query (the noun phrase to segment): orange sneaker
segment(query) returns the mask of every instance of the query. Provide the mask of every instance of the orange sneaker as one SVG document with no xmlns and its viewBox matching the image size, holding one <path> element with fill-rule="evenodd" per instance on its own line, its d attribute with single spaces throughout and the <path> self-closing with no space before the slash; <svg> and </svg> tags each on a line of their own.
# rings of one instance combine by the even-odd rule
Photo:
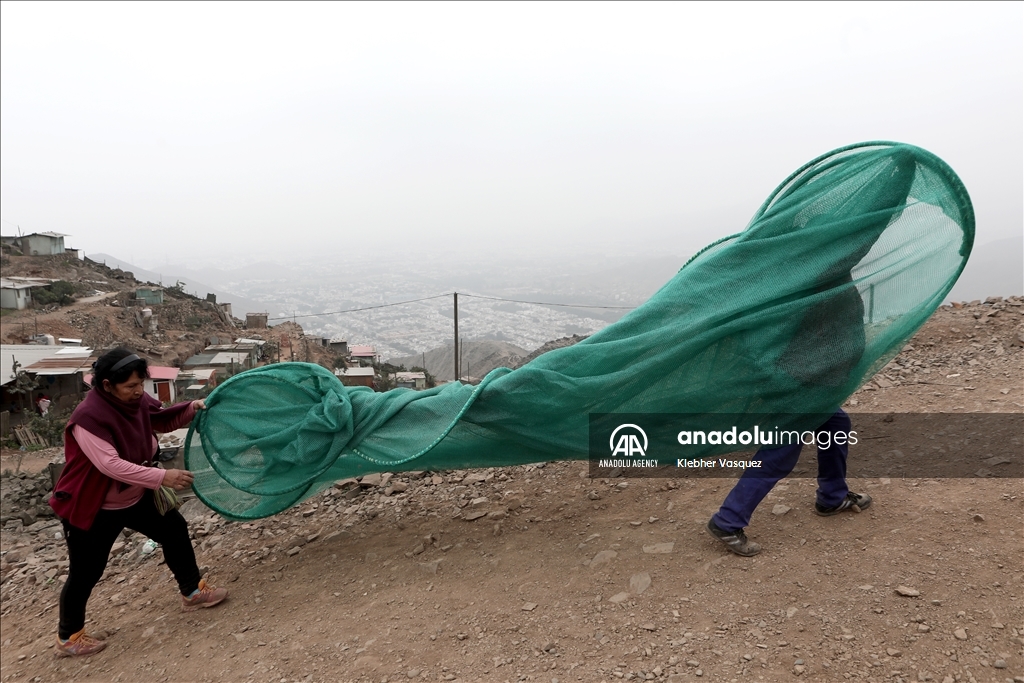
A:
<svg viewBox="0 0 1024 683">
<path fill-rule="evenodd" d="M 207 584 L 204 578 L 199 582 L 199 588 L 192 596 L 188 597 L 182 596 L 182 607 L 183 611 L 191 611 L 197 608 L 206 608 L 215 606 L 225 600 L 228 594 L 227 588 L 216 588 Z"/>
<path fill-rule="evenodd" d="M 59 637 L 55 647 L 57 656 L 63 657 L 80 656 L 85 656 L 93 654 L 102 650 L 107 646 L 107 642 L 85 635 L 84 628 L 78 632 L 70 636 L 67 641 L 62 641 Z"/>
</svg>

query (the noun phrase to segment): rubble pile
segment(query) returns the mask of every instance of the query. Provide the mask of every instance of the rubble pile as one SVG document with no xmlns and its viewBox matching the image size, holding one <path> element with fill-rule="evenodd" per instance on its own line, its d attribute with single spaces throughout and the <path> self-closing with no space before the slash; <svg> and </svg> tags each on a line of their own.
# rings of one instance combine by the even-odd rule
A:
<svg viewBox="0 0 1024 683">
<path fill-rule="evenodd" d="M 224 326 L 223 315 L 215 305 L 209 302 L 192 299 L 182 300 L 165 300 L 165 303 L 153 307 L 154 312 L 159 312 L 159 324 L 162 329 L 194 329 L 210 327 L 220 328 Z"/>
<path fill-rule="evenodd" d="M 53 518 L 54 514 L 47 502 L 52 488 L 52 481 L 49 469 L 44 469 L 37 474 L 29 474 L 25 472 L 14 473 L 9 470 L 4 471 L 0 480 L 0 522 L 5 534 L 22 526 L 29 527 L 39 519 Z M 63 456 L 58 456 L 57 461 L 63 461 Z"/>
<path fill-rule="evenodd" d="M 957 303 L 939 309 L 922 332 L 871 380 L 862 387 L 860 391 L 870 391 L 909 384 L 934 384 L 942 386 L 962 386 L 970 390 L 970 381 L 972 377 L 1005 374 L 1004 363 L 1024 345 L 1024 297 L 991 297 L 983 302 Z"/>
<path fill-rule="evenodd" d="M 109 348 L 120 341 L 121 331 L 112 326 L 110 320 L 106 317 L 95 315 L 81 311 L 71 311 L 68 315 L 67 321 L 78 333 L 82 339 L 84 345 L 93 348 Z"/>
<path fill-rule="evenodd" d="M 239 523 L 223 518 L 192 496 L 179 509 L 188 522 L 202 573 L 211 568 L 266 566 L 271 572 L 313 544 L 362 534 L 364 525 L 383 522 L 401 528 L 412 519 L 447 518 L 486 525 L 492 535 L 501 535 L 505 521 L 514 516 L 527 523 L 533 520 L 523 490 L 512 487 L 517 480 L 528 486 L 532 476 L 541 476 L 545 463 L 506 468 L 438 473 L 420 472 L 372 474 L 342 481 L 300 505 L 273 517 Z M 0 554 L 0 593 L 4 607 L 3 614 L 35 608 L 40 589 L 53 589 L 53 594 L 42 598 L 52 604 L 67 577 L 68 560 L 59 519 L 28 514 L 40 505 L 49 510 L 46 500 L 51 487 L 48 469 L 37 475 L 3 473 L 4 504 L 3 550 Z M 150 572 L 164 563 L 162 552 L 141 535 L 126 529 L 114 544 L 103 582 L 131 585 L 148 581 L 138 571 L 148 564 Z M 439 527 L 404 552 L 426 571 L 435 575 L 452 544 L 444 543 Z M 549 468 L 569 468 L 571 463 L 552 463 Z"/>
</svg>

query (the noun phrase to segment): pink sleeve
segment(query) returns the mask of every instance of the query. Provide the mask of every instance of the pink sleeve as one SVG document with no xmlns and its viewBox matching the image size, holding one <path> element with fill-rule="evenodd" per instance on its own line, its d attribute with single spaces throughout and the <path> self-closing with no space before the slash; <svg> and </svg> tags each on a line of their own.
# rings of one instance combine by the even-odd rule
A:
<svg viewBox="0 0 1024 683">
<path fill-rule="evenodd" d="M 157 489 L 161 485 L 166 471 L 162 469 L 153 467 L 144 467 L 127 461 L 119 457 L 115 448 L 109 443 L 76 424 L 72 433 L 78 445 L 95 467 L 108 477 L 124 483 L 141 486 L 151 489 Z"/>
<path fill-rule="evenodd" d="M 181 413 L 173 419 L 167 422 L 160 424 L 159 428 L 155 424 L 154 427 L 157 431 L 164 433 L 170 432 L 188 425 L 194 417 L 196 410 L 193 402 L 190 402 L 188 407 Z"/>
</svg>

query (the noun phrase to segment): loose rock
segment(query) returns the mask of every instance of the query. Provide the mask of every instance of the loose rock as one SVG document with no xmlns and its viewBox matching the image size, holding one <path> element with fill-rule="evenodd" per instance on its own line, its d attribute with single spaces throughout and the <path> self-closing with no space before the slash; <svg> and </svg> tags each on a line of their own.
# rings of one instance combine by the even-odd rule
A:
<svg viewBox="0 0 1024 683">
<path fill-rule="evenodd" d="M 617 557 L 617 552 L 613 550 L 605 550 L 597 553 L 591 561 L 589 566 L 593 569 L 608 564 Z"/>
<path fill-rule="evenodd" d="M 636 595 L 641 595 L 651 586 L 651 578 L 650 574 L 646 572 L 642 572 L 631 576 L 629 584 L 631 592 Z"/>
<path fill-rule="evenodd" d="M 663 543 L 659 543 L 643 546 L 643 552 L 647 554 L 671 554 L 674 548 L 674 542 L 667 542 Z"/>
</svg>

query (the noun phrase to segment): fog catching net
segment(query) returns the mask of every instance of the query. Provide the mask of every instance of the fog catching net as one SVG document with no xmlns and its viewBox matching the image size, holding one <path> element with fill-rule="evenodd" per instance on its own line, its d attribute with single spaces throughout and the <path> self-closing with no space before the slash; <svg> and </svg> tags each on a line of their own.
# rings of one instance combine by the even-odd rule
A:
<svg viewBox="0 0 1024 683">
<path fill-rule="evenodd" d="M 400 389 L 379 393 L 363 387 L 345 387 L 328 369 L 306 363 L 281 363 L 250 370 L 226 380 L 210 394 L 186 441 L 186 464 L 195 474 L 194 490 L 205 503 L 228 518 L 249 519 L 273 515 L 345 478 L 372 472 L 474 468 L 587 457 L 589 413 L 707 413 L 803 415 L 812 429 L 891 359 L 940 304 L 963 269 L 974 241 L 974 216 L 968 193 L 955 173 L 939 158 L 915 146 L 877 141 L 838 149 L 810 162 L 783 182 L 759 209 L 745 230 L 704 248 L 642 306 L 577 345 L 550 351 L 517 370 L 495 369 L 477 387 L 453 383 L 423 391 Z"/>
</svg>

